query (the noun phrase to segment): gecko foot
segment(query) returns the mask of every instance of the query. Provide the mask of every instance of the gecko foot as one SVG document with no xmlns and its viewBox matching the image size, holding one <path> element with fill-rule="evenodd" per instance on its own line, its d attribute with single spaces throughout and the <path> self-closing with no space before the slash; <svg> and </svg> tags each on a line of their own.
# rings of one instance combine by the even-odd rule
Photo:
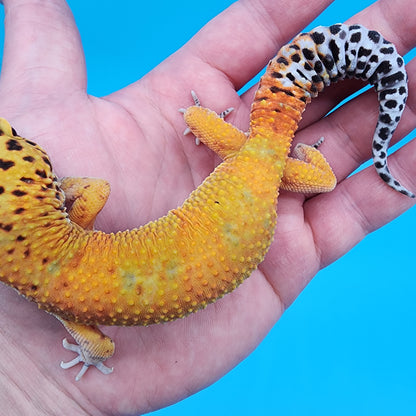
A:
<svg viewBox="0 0 416 416">
<path fill-rule="evenodd" d="M 229 107 L 217 115 L 221 118 L 225 120 L 225 117 L 229 115 L 234 109 L 233 107 Z M 191 91 L 191 95 L 194 102 L 194 105 L 201 108 L 201 104 L 199 99 L 196 93 L 192 90 Z M 191 133 L 191 129 L 189 127 L 184 130 L 183 135 L 187 135 L 187 134 Z M 200 139 L 197 137 L 195 137 L 195 144 L 198 145 L 200 144 Z M 186 109 L 182 108 L 181 107 L 178 111 L 184 114 L 186 111 Z"/>
<path fill-rule="evenodd" d="M 61 362 L 60 366 L 64 369 L 71 368 L 79 363 L 84 363 L 80 371 L 74 380 L 79 381 L 88 369 L 90 366 L 94 366 L 100 371 L 104 374 L 110 374 L 114 369 L 104 365 L 101 358 L 88 357 L 84 350 L 81 346 L 69 343 L 65 337 L 63 340 L 63 347 L 68 350 L 73 351 L 79 355 L 69 362 Z"/>
</svg>

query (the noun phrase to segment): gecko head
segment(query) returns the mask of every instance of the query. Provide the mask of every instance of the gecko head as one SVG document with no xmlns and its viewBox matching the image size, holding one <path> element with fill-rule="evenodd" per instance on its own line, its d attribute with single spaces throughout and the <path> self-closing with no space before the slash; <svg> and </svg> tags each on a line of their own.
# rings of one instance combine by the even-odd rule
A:
<svg viewBox="0 0 416 416">
<path fill-rule="evenodd" d="M 29 140 L 21 138 L 5 119 L 0 118 L 0 197 L 6 198 L 4 202 L 8 201 L 7 198 L 18 198 L 21 200 L 31 196 L 39 201 L 56 198 L 59 200 L 63 199 L 48 156 L 44 150 L 37 144 Z"/>
<path fill-rule="evenodd" d="M 26 183 L 30 182 L 33 183 L 53 176 L 51 163 L 47 154 L 40 146 L 33 142 L 19 136 L 11 125 L 4 119 L 0 117 L 0 172 L 4 172 L 13 171 L 12 175 L 18 179 L 22 178 L 27 178 Z"/>
</svg>

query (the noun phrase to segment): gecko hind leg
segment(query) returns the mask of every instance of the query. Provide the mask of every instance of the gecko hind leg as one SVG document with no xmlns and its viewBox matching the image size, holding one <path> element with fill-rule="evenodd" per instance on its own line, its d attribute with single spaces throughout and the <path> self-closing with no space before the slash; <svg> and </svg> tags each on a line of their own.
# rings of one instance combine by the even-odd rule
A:
<svg viewBox="0 0 416 416">
<path fill-rule="evenodd" d="M 323 155 L 317 148 L 323 143 L 324 139 L 322 136 L 314 145 L 308 145 L 301 143 L 297 144 L 293 150 L 293 157 L 289 157 L 285 167 L 281 185 L 282 189 L 288 190 L 293 192 L 308 193 L 317 193 L 328 192 L 334 189 L 337 183 L 336 178 L 330 166 Z"/>
<path fill-rule="evenodd" d="M 324 139 L 320 138 L 314 145 L 298 144 L 293 150 L 293 157 L 288 157 L 285 167 L 282 182 L 282 189 L 288 190 L 293 192 L 310 193 L 330 192 L 336 186 L 336 178 L 330 166 L 323 155 L 318 149 Z M 184 119 L 191 132 L 197 137 L 207 146 L 216 153 L 224 160 L 235 155 L 247 141 L 247 136 L 245 133 L 226 121 L 213 111 L 207 108 L 201 107 L 199 100 L 195 95 L 194 99 L 195 105 L 183 110 Z"/>
<path fill-rule="evenodd" d="M 110 193 L 110 185 L 106 180 L 97 178 L 66 177 L 61 179 L 60 187 L 64 192 L 66 200 L 65 201 L 69 207 L 68 211 L 69 219 L 83 228 L 87 230 L 92 230 L 97 216 L 104 206 Z"/>
<path fill-rule="evenodd" d="M 205 110 L 211 111 L 218 118 L 223 120 L 235 109 L 232 107 L 230 107 L 218 114 L 212 111 L 207 109 L 202 107 L 199 99 L 195 91 L 191 90 L 191 94 L 194 104 L 192 107 L 199 108 L 204 111 Z M 184 131 L 182 135 L 186 135 L 192 133 L 195 135 L 195 144 L 198 145 L 201 143 L 201 138 L 197 135 L 195 130 L 187 122 L 188 126 Z M 179 109 L 179 112 L 183 113 L 184 115 L 187 114 L 190 107 L 185 109 L 183 108 Z M 205 141 L 204 142 L 208 147 L 209 145 Z M 237 130 L 234 126 L 230 125 L 232 127 Z"/>
</svg>

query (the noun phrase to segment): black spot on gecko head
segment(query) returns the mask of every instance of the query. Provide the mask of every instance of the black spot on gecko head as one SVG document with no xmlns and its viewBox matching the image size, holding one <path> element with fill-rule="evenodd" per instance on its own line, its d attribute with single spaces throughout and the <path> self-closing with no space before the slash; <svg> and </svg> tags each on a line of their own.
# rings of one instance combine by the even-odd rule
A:
<svg viewBox="0 0 416 416">
<path fill-rule="evenodd" d="M 47 156 L 43 156 L 42 158 L 43 160 L 50 168 L 52 171 L 52 165 L 48 157 Z"/>
<path fill-rule="evenodd" d="M 22 145 L 15 139 L 11 139 L 6 142 L 6 146 L 7 150 L 12 151 L 19 151 L 23 149 Z"/>
<path fill-rule="evenodd" d="M 25 177 L 21 177 L 20 180 L 21 181 L 27 184 L 33 184 L 34 182 L 35 181 L 31 178 Z"/>
<path fill-rule="evenodd" d="M 39 169 L 35 171 L 36 175 L 37 175 L 42 178 L 46 178 L 47 176 L 47 174 L 45 170 L 39 170 Z"/>
<path fill-rule="evenodd" d="M 32 163 L 36 160 L 31 156 L 26 156 L 22 158 L 24 159 L 23 160 L 30 163 Z"/>
<path fill-rule="evenodd" d="M 13 225 L 11 224 L 6 224 L 0 223 L 0 229 L 4 231 L 9 232 L 13 229 Z"/>
<path fill-rule="evenodd" d="M 37 147 L 37 144 L 34 142 L 30 140 L 26 139 L 25 138 L 26 143 L 27 143 L 32 146 L 35 147 Z"/>
<path fill-rule="evenodd" d="M 5 171 L 9 169 L 14 166 L 15 166 L 15 162 L 11 160 L 8 160 L 0 159 L 0 170 L 1 168 L 4 172 Z"/>
<path fill-rule="evenodd" d="M 27 192 L 17 189 L 17 190 L 12 191 L 12 194 L 18 197 L 21 197 L 27 195 Z"/>
</svg>

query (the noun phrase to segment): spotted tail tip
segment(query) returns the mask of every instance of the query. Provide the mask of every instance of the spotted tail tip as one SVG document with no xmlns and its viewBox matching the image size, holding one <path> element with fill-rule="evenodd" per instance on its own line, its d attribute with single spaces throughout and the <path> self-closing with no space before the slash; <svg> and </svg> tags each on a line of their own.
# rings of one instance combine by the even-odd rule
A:
<svg viewBox="0 0 416 416">
<path fill-rule="evenodd" d="M 381 179 L 389 186 L 393 189 L 406 196 L 411 198 L 415 198 L 416 196 L 416 195 L 400 184 L 391 174 L 386 164 L 382 169 L 380 169 L 376 167 L 376 169 Z"/>
</svg>

